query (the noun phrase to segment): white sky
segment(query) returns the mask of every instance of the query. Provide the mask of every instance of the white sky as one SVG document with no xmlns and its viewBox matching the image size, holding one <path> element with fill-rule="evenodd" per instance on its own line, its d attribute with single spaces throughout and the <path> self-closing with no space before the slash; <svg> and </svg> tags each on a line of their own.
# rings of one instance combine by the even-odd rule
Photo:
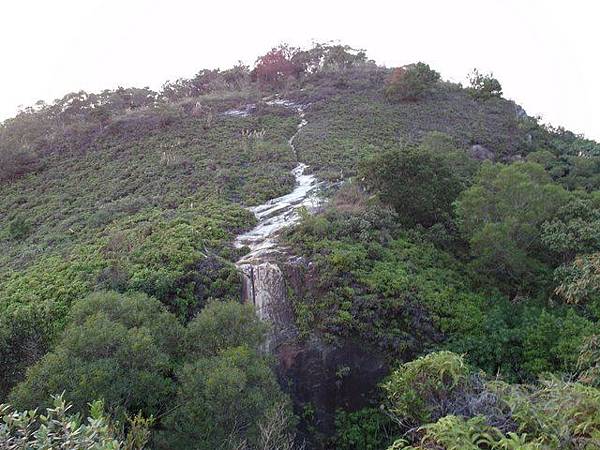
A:
<svg viewBox="0 0 600 450">
<path fill-rule="evenodd" d="M 239 60 L 250 63 L 274 45 L 284 41 L 294 45 L 307 45 L 312 41 L 339 40 L 350 45 L 366 49 L 369 56 L 381 64 L 395 66 L 417 61 L 427 62 L 447 79 L 462 82 L 473 67 L 493 72 L 503 85 L 505 95 L 523 105 L 529 114 L 542 115 L 544 120 L 600 140 L 600 118 L 596 111 L 600 101 L 600 2 L 593 0 L 377 0 L 363 1 L 311 0 L 197 1 L 175 0 L 0 0 L 0 120 L 14 115 L 19 105 L 29 105 L 40 99 L 49 101 L 75 90 L 97 91 L 121 85 L 158 88 L 166 80 L 192 76 L 201 68 L 228 68 Z"/>
</svg>

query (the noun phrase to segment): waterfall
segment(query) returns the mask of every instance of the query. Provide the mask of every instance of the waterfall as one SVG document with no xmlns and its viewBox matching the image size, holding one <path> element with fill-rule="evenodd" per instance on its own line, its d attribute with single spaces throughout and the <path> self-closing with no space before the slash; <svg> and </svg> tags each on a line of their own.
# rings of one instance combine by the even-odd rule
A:
<svg viewBox="0 0 600 450">
<path fill-rule="evenodd" d="M 239 248 L 246 246 L 250 248 L 250 252 L 240 259 L 236 264 L 243 276 L 243 285 L 242 300 L 255 306 L 258 316 L 262 319 L 270 322 L 274 328 L 269 343 L 271 344 L 292 331 L 293 325 L 293 313 L 287 297 L 287 289 L 283 273 L 277 259 L 283 252 L 277 240 L 277 235 L 283 228 L 297 223 L 300 219 L 299 208 L 315 209 L 319 203 L 317 192 L 320 184 L 314 175 L 305 173 L 308 166 L 300 161 L 292 171 L 295 178 L 295 187 L 291 193 L 271 200 L 250 209 L 259 221 L 253 229 L 236 237 L 234 245 Z M 299 156 L 294 143 L 300 131 L 307 123 L 305 116 L 305 106 L 286 100 L 273 100 L 266 103 L 295 109 L 301 120 L 294 135 L 289 139 L 288 144 L 298 160 Z"/>
</svg>

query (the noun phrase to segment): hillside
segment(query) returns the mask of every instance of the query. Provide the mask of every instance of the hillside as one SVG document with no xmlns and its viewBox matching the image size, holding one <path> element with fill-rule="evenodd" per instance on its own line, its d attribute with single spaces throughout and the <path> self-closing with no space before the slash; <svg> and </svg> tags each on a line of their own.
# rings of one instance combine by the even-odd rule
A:
<svg viewBox="0 0 600 450">
<path fill-rule="evenodd" d="M 49 105 L 39 103 L 0 125 L 0 397 L 20 410 L 51 406 L 53 395 L 62 394 L 77 413 L 93 414 L 88 404 L 100 399 L 117 440 L 139 439 L 128 448 L 273 449 L 312 448 L 361 449 L 544 448 L 600 449 L 599 331 L 600 305 L 600 145 L 568 131 L 545 126 L 503 95 L 500 84 L 491 76 L 476 74 L 468 87 L 444 81 L 433 69 L 422 63 L 394 69 L 379 67 L 362 52 L 345 46 L 319 44 L 310 49 L 274 48 L 250 67 L 200 71 L 194 78 L 166 83 L 160 92 L 139 88 L 71 93 Z M 264 252 L 236 244 L 236 237 L 258 224 L 266 228 L 277 219 L 291 226 L 268 235 L 277 248 Z M 307 210 L 308 191 L 285 206 L 298 181 L 300 162 L 320 196 Z"/>
</svg>

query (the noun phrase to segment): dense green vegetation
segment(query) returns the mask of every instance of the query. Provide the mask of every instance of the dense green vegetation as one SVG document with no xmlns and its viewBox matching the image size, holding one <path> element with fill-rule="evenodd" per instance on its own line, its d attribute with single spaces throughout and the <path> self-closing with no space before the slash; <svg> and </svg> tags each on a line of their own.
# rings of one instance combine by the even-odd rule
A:
<svg viewBox="0 0 600 450">
<path fill-rule="evenodd" d="M 489 378 L 467 366 L 459 355 L 448 352 L 434 353 L 405 364 L 391 374 L 383 386 L 387 394 L 387 408 L 390 414 L 397 419 L 399 426 L 406 429 L 415 423 L 419 428 L 410 428 L 405 437 L 396 441 L 388 448 L 405 450 L 442 448 L 449 449 L 503 449 L 507 450 L 540 449 L 580 449 L 597 448 L 600 444 L 600 391 L 580 380 L 565 381 L 552 377 L 542 379 L 535 385 L 511 385 Z"/>
<path fill-rule="evenodd" d="M 310 49 L 276 46 L 251 68 L 240 65 L 228 70 L 201 70 L 195 77 L 167 83 L 160 92 L 131 88 L 97 93 L 74 92 L 51 104 L 38 104 L 0 125 L 0 398 L 13 406 L 1 406 L 0 446 L 38 448 L 62 445 L 67 428 L 77 444 L 85 448 L 262 449 L 326 448 L 353 449 L 591 449 L 600 447 L 599 334 L 600 298 L 600 145 L 564 130 L 544 126 L 502 95 L 499 80 L 474 70 L 468 87 L 441 81 L 440 75 L 423 62 L 393 70 L 376 66 L 361 49 L 319 43 Z M 235 236 L 256 222 L 246 208 L 291 191 L 296 156 L 329 184 L 326 204 L 281 237 L 301 263 L 296 269 L 303 289 L 287 285 L 298 335 L 288 343 L 298 349 L 313 343 L 330 350 L 355 342 L 390 367 L 388 377 L 351 407 L 336 397 L 349 369 L 340 364 L 333 385 L 334 433 L 314 421 L 313 406 L 290 396 L 290 386 L 302 380 L 286 379 L 281 370 L 296 353 L 267 355 L 264 343 L 270 327 L 256 318 L 252 306 L 239 304 L 242 285 L 235 263 L 245 250 L 232 247 Z M 287 145 L 300 120 L 293 110 L 263 101 L 276 95 L 305 105 L 307 123 L 295 141 L 297 156 Z"/>
<path fill-rule="evenodd" d="M 128 426 L 129 430 L 124 436 L 123 431 L 123 425 L 110 418 L 104 410 L 104 404 L 100 401 L 96 401 L 90 404 L 90 416 L 83 420 L 79 414 L 73 414 L 72 405 L 64 401 L 63 396 L 54 396 L 52 407 L 48 407 L 42 415 L 37 410 L 21 411 L 13 411 L 9 405 L 0 405 L 0 441 L 5 449 L 14 449 L 31 448 L 35 449 L 66 448 L 114 450 L 140 450 L 146 447 L 149 436 L 149 428 L 153 423 L 153 419 L 144 419 L 140 414 L 129 420 Z"/>
</svg>

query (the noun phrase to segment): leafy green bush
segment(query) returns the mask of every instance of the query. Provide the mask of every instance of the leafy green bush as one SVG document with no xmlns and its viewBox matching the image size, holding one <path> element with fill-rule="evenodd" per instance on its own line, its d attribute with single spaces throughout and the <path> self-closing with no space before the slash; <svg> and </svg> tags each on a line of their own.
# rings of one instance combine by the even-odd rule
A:
<svg viewBox="0 0 600 450">
<path fill-rule="evenodd" d="M 384 386 L 388 399 L 388 407 L 391 414 L 399 414 L 399 423 L 419 426 L 407 430 L 405 439 L 399 439 L 389 448 L 409 450 L 422 449 L 509 449 L 513 450 L 530 449 L 579 449 L 596 448 L 600 443 L 600 390 L 591 386 L 576 382 L 559 380 L 555 377 L 547 377 L 532 385 L 508 384 L 497 379 L 484 382 L 477 396 L 461 396 L 460 414 L 452 413 L 435 417 L 426 415 L 416 418 L 413 411 L 422 411 L 422 405 L 426 404 L 433 410 L 442 411 L 453 405 L 448 393 L 460 383 L 463 390 L 476 379 L 461 378 L 463 371 L 460 356 L 450 353 L 434 353 L 405 364 L 391 375 L 390 379 Z M 444 395 L 439 395 L 440 386 Z"/>
<path fill-rule="evenodd" d="M 547 281 L 549 268 L 538 258 L 543 255 L 544 250 L 540 238 L 542 224 L 553 217 L 561 207 L 569 201 L 569 193 L 552 182 L 541 166 L 531 163 L 519 163 L 508 166 L 487 163 L 482 166 L 474 185 L 462 193 L 457 202 L 456 209 L 461 229 L 470 242 L 474 268 L 483 275 L 495 277 L 503 288 L 528 290 L 537 283 Z"/>
<path fill-rule="evenodd" d="M 186 448 L 213 449 L 225 443 L 234 447 L 245 442 L 254 446 L 261 438 L 260 424 L 270 413 L 271 409 L 282 402 L 287 402 L 265 357 L 258 354 L 256 350 L 242 346 L 228 348 L 216 356 L 199 359 L 192 363 L 187 364 L 178 372 L 179 386 L 175 402 L 179 407 L 165 418 L 165 431 L 159 439 L 169 448 Z M 288 408 L 283 426 L 290 427 L 293 422 Z"/>
<path fill-rule="evenodd" d="M 371 407 L 362 409 L 355 412 L 348 412 L 341 410 L 337 411 L 335 420 L 336 430 L 336 435 L 332 444 L 336 449 L 343 450 L 352 450 L 356 449 L 365 450 L 375 450 L 382 449 L 391 443 L 392 434 L 395 430 L 394 424 L 390 417 L 386 415 L 378 408 Z"/>
<path fill-rule="evenodd" d="M 436 223 L 448 220 L 451 212 L 451 205 L 463 188 L 461 181 L 455 174 L 447 159 L 443 156 L 427 149 L 413 148 L 384 152 L 373 156 L 361 162 L 359 177 L 369 190 L 378 194 L 383 202 L 392 206 L 396 211 L 401 221 L 408 226 L 419 224 L 430 226 Z"/>
<path fill-rule="evenodd" d="M 485 100 L 494 97 L 502 97 L 502 88 L 500 83 L 497 79 L 493 77 L 493 74 L 482 74 L 476 68 L 469 75 L 470 86 L 469 91 L 475 98 Z"/>
<path fill-rule="evenodd" d="M 450 352 L 439 352 L 427 355 L 405 364 L 393 372 L 383 385 L 389 403 L 388 410 L 402 421 L 408 424 L 415 424 L 427 422 L 436 416 L 438 410 L 456 389 L 462 389 L 461 385 L 466 382 L 470 370 L 460 356 Z"/>
<path fill-rule="evenodd" d="M 569 449 L 584 448 L 594 448 L 600 444 L 600 390 L 579 383 L 567 382 L 552 378 L 540 380 L 540 384 L 532 388 L 518 385 L 504 386 L 499 387 L 503 399 L 510 408 L 512 417 L 518 423 L 518 431 L 538 438 L 545 448 L 565 448 Z"/>
<path fill-rule="evenodd" d="M 0 446 L 4 449 L 28 449 L 37 450 L 57 448 L 112 450 L 143 450 L 149 438 L 149 428 L 153 422 L 153 418 L 144 419 L 140 414 L 129 420 L 128 431 L 125 437 L 121 437 L 122 428 L 120 424 L 110 419 L 105 412 L 103 402 L 97 401 L 90 404 L 90 416 L 83 421 L 80 414 L 71 414 L 72 405 L 66 402 L 62 395 L 53 397 L 53 405 L 47 408 L 45 414 L 38 413 L 37 409 L 26 411 L 12 411 L 9 405 L 0 405 Z"/>
<path fill-rule="evenodd" d="M 451 415 L 446 416 L 431 424 L 420 427 L 423 437 L 416 446 L 408 445 L 408 441 L 402 439 L 395 442 L 388 450 L 425 450 L 430 449 L 463 450 L 497 449 L 502 450 L 534 450 L 543 448 L 538 440 L 533 442 L 529 441 L 527 435 L 510 432 L 505 435 L 499 430 L 487 424 L 485 417 L 479 416 L 468 419 Z"/>
<path fill-rule="evenodd" d="M 430 89 L 439 80 L 440 75 L 427 64 L 418 61 L 418 63 L 396 68 L 392 74 L 386 85 L 385 94 L 388 100 L 393 101 L 407 101 L 405 100 L 415 101 Z"/>
<path fill-rule="evenodd" d="M 257 317 L 253 305 L 244 305 L 234 302 L 212 301 L 193 320 L 188 323 L 185 335 L 185 354 L 188 359 L 203 357 L 215 356 L 229 348 L 245 345 L 251 348 L 259 348 L 264 341 L 268 325 Z"/>
<path fill-rule="evenodd" d="M 10 221 L 8 225 L 8 234 L 9 238 L 16 240 L 20 240 L 26 237 L 30 233 L 31 226 L 23 217 L 19 216 Z"/>
<path fill-rule="evenodd" d="M 170 376 L 182 331 L 174 316 L 166 312 L 159 302 L 140 293 L 124 295 L 115 293 L 104 292 L 94 294 L 76 303 L 72 312 L 73 321 L 67 328 L 55 349 L 27 371 L 26 379 L 14 388 L 10 396 L 11 402 L 20 408 L 31 408 L 46 405 L 53 392 L 62 391 L 72 399 L 75 411 L 86 412 L 91 398 L 102 398 L 110 412 L 122 416 L 142 411 L 146 416 L 157 415 L 164 410 L 166 401 L 174 394 L 174 385 Z"/>
</svg>

